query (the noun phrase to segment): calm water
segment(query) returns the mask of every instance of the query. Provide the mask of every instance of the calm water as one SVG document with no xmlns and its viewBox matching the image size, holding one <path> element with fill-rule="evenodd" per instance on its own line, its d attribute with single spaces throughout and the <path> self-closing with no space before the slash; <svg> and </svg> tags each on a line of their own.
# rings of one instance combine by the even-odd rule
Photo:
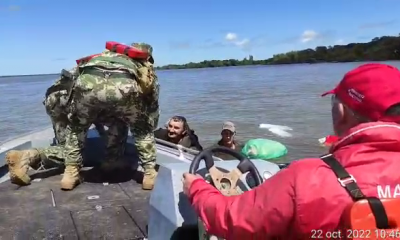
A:
<svg viewBox="0 0 400 240">
<path fill-rule="evenodd" d="M 330 98 L 321 98 L 320 94 L 334 87 L 346 71 L 362 63 L 345 63 L 343 64 L 328 64 L 240 67 L 158 71 L 161 87 L 160 100 L 161 112 L 160 125 L 166 122 L 171 115 L 183 115 L 187 117 L 190 125 L 199 135 L 202 145 L 206 146 L 218 140 L 223 121 L 230 120 L 237 124 L 238 138 L 243 140 L 260 137 L 278 140 L 287 146 L 289 151 L 288 158 L 293 159 L 305 157 L 318 156 L 325 151 L 318 146 L 317 139 L 331 133 L 330 104 Z M 0 142 L 31 131 L 49 126 L 50 122 L 42 104 L 45 91 L 58 76 L 40 76 L 0 78 Z M 292 128 L 293 137 L 287 138 L 278 137 L 263 129 L 259 129 L 259 123 L 286 125 Z M 400 67 L 400 62 L 389 62 L 395 66 Z"/>
</svg>

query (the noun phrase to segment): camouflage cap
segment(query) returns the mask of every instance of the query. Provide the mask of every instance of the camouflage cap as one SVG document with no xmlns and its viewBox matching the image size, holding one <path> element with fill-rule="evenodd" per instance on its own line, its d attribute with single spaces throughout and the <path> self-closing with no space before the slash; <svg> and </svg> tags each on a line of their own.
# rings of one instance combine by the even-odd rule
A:
<svg viewBox="0 0 400 240">
<path fill-rule="evenodd" d="M 224 130 L 228 130 L 232 132 L 233 133 L 237 132 L 236 131 L 236 128 L 234 124 L 235 123 L 229 122 L 231 121 L 227 121 L 223 123 L 222 131 Z"/>
<path fill-rule="evenodd" d="M 149 44 L 145 43 L 141 42 L 143 43 L 133 43 L 130 45 L 141 50 L 149 53 L 150 57 L 149 61 L 152 63 L 154 63 L 153 52 L 153 47 Z"/>
</svg>

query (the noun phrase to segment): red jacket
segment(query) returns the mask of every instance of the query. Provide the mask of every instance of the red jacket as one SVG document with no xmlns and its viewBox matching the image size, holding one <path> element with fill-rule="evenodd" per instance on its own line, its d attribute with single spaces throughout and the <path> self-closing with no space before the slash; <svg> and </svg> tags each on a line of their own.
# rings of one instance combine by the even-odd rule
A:
<svg viewBox="0 0 400 240">
<path fill-rule="evenodd" d="M 320 158 L 296 160 L 288 167 L 267 180 L 260 186 L 239 196 L 226 197 L 221 194 L 213 187 L 201 179 L 194 181 L 190 189 L 189 198 L 196 211 L 204 222 L 207 231 L 212 234 L 230 240 L 258 239 L 263 240 L 275 237 L 279 239 L 296 239 L 325 238 L 325 232 L 331 233 L 338 228 L 339 220 L 344 208 L 353 201 L 346 191 L 339 183 L 333 171 Z M 329 150 L 355 179 L 365 195 L 369 196 L 388 197 L 400 197 L 400 125 L 380 122 L 361 124 L 351 129 L 347 134 Z"/>
</svg>

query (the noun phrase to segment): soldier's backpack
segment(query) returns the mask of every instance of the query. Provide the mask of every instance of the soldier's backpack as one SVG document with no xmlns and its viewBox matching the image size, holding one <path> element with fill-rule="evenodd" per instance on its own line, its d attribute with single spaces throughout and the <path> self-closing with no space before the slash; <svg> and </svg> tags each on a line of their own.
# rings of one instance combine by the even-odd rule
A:
<svg viewBox="0 0 400 240">
<path fill-rule="evenodd" d="M 143 43 L 134 43 L 130 46 L 129 46 L 115 42 L 106 42 L 106 52 L 101 53 L 92 55 L 76 60 L 78 66 L 83 67 L 94 66 L 98 66 L 99 62 L 97 61 L 112 62 L 118 64 L 125 67 L 130 70 L 131 74 L 135 76 L 138 84 L 142 93 L 151 95 L 157 93 L 158 95 L 158 80 L 153 66 L 154 62 L 152 55 L 153 48 L 149 44 Z M 124 56 L 120 58 L 116 58 L 107 54 L 108 50 L 110 52 L 121 54 Z"/>
</svg>

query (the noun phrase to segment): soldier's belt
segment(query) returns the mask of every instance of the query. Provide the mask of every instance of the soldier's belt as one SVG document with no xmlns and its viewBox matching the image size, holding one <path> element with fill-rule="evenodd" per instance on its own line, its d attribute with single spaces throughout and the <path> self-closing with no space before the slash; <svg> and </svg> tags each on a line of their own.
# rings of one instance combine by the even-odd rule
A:
<svg viewBox="0 0 400 240">
<path fill-rule="evenodd" d="M 135 79 L 133 75 L 128 72 L 118 71 L 109 70 L 96 68 L 85 68 L 82 72 L 82 74 L 88 74 L 97 76 L 105 78 L 122 78 Z"/>
</svg>

